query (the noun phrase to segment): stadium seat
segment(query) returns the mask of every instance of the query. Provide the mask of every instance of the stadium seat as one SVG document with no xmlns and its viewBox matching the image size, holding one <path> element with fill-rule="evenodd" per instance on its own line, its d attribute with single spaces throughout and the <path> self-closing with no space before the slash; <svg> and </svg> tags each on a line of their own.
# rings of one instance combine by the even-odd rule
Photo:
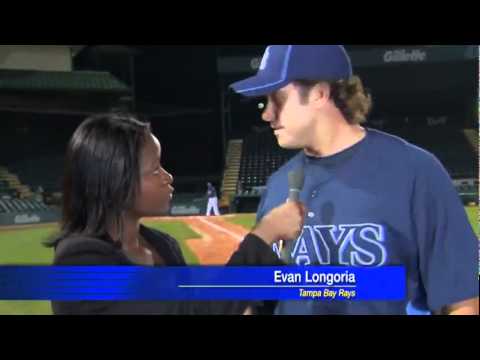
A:
<svg viewBox="0 0 480 360">
<path fill-rule="evenodd" d="M 464 130 L 420 128 L 413 128 L 409 126 L 383 130 L 400 137 L 434 154 L 442 163 L 453 178 L 476 178 L 478 173 L 478 158 L 467 138 Z M 241 161 L 239 179 L 243 193 L 238 195 L 256 196 L 256 188 L 265 186 L 270 176 L 297 153 L 297 151 L 289 151 L 281 149 L 270 129 L 265 131 L 251 134 L 243 141 L 243 151 Z"/>
</svg>

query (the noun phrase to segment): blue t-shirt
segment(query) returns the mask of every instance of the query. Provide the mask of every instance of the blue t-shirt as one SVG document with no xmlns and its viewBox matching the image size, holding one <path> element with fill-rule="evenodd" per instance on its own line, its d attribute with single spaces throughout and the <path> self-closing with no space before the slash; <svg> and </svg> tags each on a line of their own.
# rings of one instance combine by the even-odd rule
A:
<svg viewBox="0 0 480 360">
<path fill-rule="evenodd" d="M 305 185 L 300 197 L 308 210 L 303 232 L 292 248 L 291 262 L 300 265 L 362 266 L 373 267 L 399 265 L 406 267 L 408 298 L 400 302 L 314 301 L 280 302 L 276 310 L 277 314 L 424 314 L 440 311 L 445 306 L 478 296 L 478 241 L 468 221 L 464 208 L 448 174 L 440 162 L 431 154 L 399 138 L 379 131 L 368 129 L 366 138 L 351 148 L 333 156 L 324 158 L 311 158 L 301 152 L 286 164 L 270 178 L 258 211 L 258 221 L 271 210 L 285 202 L 288 197 L 288 172 L 304 166 L 305 176 Z M 280 256 L 275 244 L 273 250 Z"/>
</svg>

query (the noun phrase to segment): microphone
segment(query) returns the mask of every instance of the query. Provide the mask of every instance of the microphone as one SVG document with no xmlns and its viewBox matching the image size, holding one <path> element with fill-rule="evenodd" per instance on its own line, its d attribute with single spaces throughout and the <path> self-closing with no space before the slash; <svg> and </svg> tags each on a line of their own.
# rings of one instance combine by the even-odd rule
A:
<svg viewBox="0 0 480 360">
<path fill-rule="evenodd" d="M 294 201 L 298 202 L 300 198 L 300 194 L 304 186 L 305 177 L 303 168 L 300 168 L 295 171 L 293 171 L 289 172 L 288 176 L 289 192 L 289 201 Z"/>
<path fill-rule="evenodd" d="M 300 201 L 300 194 L 304 186 L 305 176 L 303 166 L 294 171 L 289 172 L 288 177 L 289 190 L 289 194 L 288 201 L 296 202 Z M 287 242 L 282 240 L 280 243 L 281 258 L 284 262 L 288 264 L 291 260 L 291 256 L 292 248 L 295 242 L 291 241 Z"/>
</svg>

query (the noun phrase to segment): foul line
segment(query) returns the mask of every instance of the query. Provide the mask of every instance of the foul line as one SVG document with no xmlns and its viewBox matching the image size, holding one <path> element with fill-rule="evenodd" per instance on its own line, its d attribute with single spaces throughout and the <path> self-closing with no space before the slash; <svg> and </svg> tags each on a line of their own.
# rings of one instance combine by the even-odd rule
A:
<svg viewBox="0 0 480 360">
<path fill-rule="evenodd" d="M 242 242 L 244 238 L 222 227 L 212 223 L 211 222 L 207 220 L 202 218 L 198 218 L 198 220 L 212 227 L 217 230 L 225 233 L 231 236 L 240 242 Z"/>
</svg>

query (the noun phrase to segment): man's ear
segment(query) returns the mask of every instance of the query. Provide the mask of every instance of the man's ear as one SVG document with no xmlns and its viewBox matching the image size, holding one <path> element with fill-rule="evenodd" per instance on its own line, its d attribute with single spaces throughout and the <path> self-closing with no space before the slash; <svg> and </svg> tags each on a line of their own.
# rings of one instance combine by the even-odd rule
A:
<svg viewBox="0 0 480 360">
<path fill-rule="evenodd" d="M 311 89 L 309 96 L 311 98 L 309 99 L 310 103 L 314 105 L 317 109 L 322 107 L 330 101 L 331 97 L 331 88 L 329 84 L 325 82 L 321 82 L 317 84 Z"/>
</svg>

